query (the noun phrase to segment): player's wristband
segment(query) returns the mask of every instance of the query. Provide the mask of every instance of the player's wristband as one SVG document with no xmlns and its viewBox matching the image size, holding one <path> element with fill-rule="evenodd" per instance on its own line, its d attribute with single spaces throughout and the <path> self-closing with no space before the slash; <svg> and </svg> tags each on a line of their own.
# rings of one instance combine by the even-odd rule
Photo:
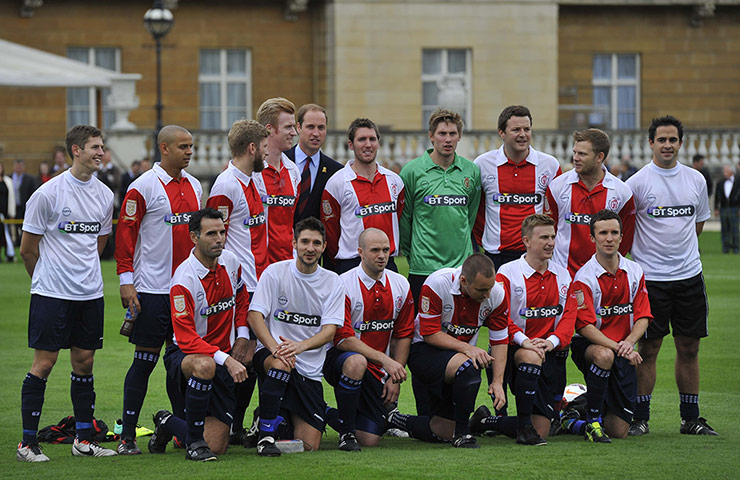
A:
<svg viewBox="0 0 740 480">
<path fill-rule="evenodd" d="M 134 283 L 133 272 L 122 272 L 119 276 L 119 281 L 120 285 L 126 285 L 130 284 L 132 285 Z"/>
</svg>

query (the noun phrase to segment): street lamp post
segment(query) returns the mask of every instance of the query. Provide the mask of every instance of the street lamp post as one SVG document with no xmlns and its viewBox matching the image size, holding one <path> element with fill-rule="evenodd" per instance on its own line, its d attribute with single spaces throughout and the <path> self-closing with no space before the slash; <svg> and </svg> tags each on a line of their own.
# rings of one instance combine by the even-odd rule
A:
<svg viewBox="0 0 740 480">
<path fill-rule="evenodd" d="M 155 0 L 152 8 L 147 11 L 144 16 L 144 23 L 147 30 L 154 38 L 156 47 L 156 64 L 157 102 L 155 106 L 156 112 L 156 123 L 153 141 L 155 162 L 160 160 L 160 152 L 157 143 L 157 137 L 163 126 L 162 119 L 162 113 L 163 107 L 162 102 L 161 69 L 161 39 L 168 34 L 174 23 L 174 18 L 172 12 L 168 9 L 164 8 L 162 0 Z"/>
</svg>

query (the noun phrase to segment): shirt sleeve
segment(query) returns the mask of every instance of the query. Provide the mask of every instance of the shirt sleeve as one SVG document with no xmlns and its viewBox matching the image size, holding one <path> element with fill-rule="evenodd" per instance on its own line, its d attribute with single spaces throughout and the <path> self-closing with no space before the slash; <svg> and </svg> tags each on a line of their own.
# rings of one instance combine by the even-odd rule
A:
<svg viewBox="0 0 740 480">
<path fill-rule="evenodd" d="M 415 185 L 412 179 L 412 174 L 407 167 L 409 163 L 401 170 L 400 175 L 405 189 L 410 192 L 410 197 L 400 217 L 399 221 L 400 243 L 401 253 L 407 256 L 410 255 L 412 239 L 412 217 L 415 199 Z"/>
<path fill-rule="evenodd" d="M 571 291 L 575 298 L 576 309 L 575 330 L 577 331 L 588 325 L 596 325 L 596 318 L 595 307 L 593 303 L 593 294 L 590 288 L 582 282 L 577 281 L 572 284 Z"/>
<path fill-rule="evenodd" d="M 624 256 L 630 251 L 632 246 L 635 228 L 636 214 L 634 196 L 631 196 L 629 200 L 625 204 L 620 211 L 619 215 L 622 221 L 622 227 L 623 237 L 618 251 Z"/>
<path fill-rule="evenodd" d="M 392 337 L 395 338 L 411 338 L 413 335 L 414 321 L 414 305 L 413 298 L 409 290 L 400 312 L 399 313 L 394 323 L 394 327 Z"/>
<path fill-rule="evenodd" d="M 218 352 L 219 348 L 204 341 L 196 331 L 194 317 L 195 307 L 193 298 L 191 293 L 184 285 L 176 284 L 171 287 L 170 292 L 173 331 L 179 348 L 186 354 L 199 354 L 211 356 Z M 179 311 L 177 307 L 182 307 Z"/>
<path fill-rule="evenodd" d="M 108 193 L 107 197 L 106 214 L 104 218 L 101 226 L 101 230 L 99 236 L 109 235 L 112 231 L 112 221 L 114 205 L 114 196 L 111 191 L 110 193 L 106 192 Z"/>
<path fill-rule="evenodd" d="M 340 327 L 337 328 L 334 338 L 334 345 L 338 345 L 343 340 L 350 337 L 355 336 L 354 330 L 352 326 L 352 306 L 351 301 L 349 296 L 345 295 L 344 320 L 344 324 Z"/>
<path fill-rule="evenodd" d="M 420 293 L 419 310 L 418 316 L 419 320 L 420 335 L 424 336 L 431 335 L 437 332 L 441 331 L 442 305 L 442 300 L 430 286 L 423 285 Z"/>
<path fill-rule="evenodd" d="M 548 186 L 546 193 L 544 210 L 544 214 L 550 216 L 555 222 L 555 228 L 557 232 L 558 218 L 558 207 L 550 187 Z"/>
<path fill-rule="evenodd" d="M 510 343 L 515 343 L 519 345 L 528 338 L 521 328 L 509 318 L 508 325 L 508 334 Z M 510 283 L 508 278 L 504 275 L 500 273 L 496 273 L 496 281 L 502 288 L 504 292 L 504 303 L 510 306 Z"/>
<path fill-rule="evenodd" d="M 340 232 L 340 227 L 341 207 L 338 201 L 325 189 L 322 195 L 322 201 L 321 220 L 325 227 L 327 243 L 326 251 L 331 258 L 335 258 L 338 251 Z"/>
<path fill-rule="evenodd" d="M 485 229 L 486 201 L 485 197 L 485 193 L 483 192 L 479 200 L 479 204 L 473 226 L 473 236 L 475 240 L 478 245 L 482 246 L 482 239 Z"/>
<path fill-rule="evenodd" d="M 481 181 L 479 168 L 476 164 L 472 164 L 475 165 L 473 183 L 473 190 L 469 198 L 468 209 L 468 220 L 470 228 L 473 229 L 477 222 L 479 211 L 479 206 L 481 203 Z"/>
<path fill-rule="evenodd" d="M 577 296 L 574 291 L 574 287 L 572 283 L 565 304 L 563 313 L 555 329 L 554 334 L 560 342 L 556 349 L 561 350 L 565 348 L 570 344 L 573 335 L 575 331 L 576 317 L 578 310 L 578 305 Z"/>
<path fill-rule="evenodd" d="M 324 305 L 321 321 L 321 325 L 333 325 L 342 326 L 345 321 L 345 304 L 346 292 L 343 284 L 339 277 L 335 277 L 334 282 L 334 286 L 331 291 L 331 293 Z"/>
<path fill-rule="evenodd" d="M 125 197 L 122 203 L 121 212 L 118 221 L 116 233 L 115 250 L 114 254 L 117 264 L 117 274 L 134 271 L 133 264 L 135 249 L 142 220 L 146 212 L 146 203 L 144 198 L 137 189 L 130 188 Z"/>
<path fill-rule="evenodd" d="M 213 195 L 214 191 L 208 199 L 206 203 L 206 207 L 217 209 L 225 216 L 224 223 L 227 233 L 229 228 L 231 216 L 233 212 L 233 203 L 227 195 L 223 194 L 219 194 Z"/>
<path fill-rule="evenodd" d="M 239 265 L 237 279 L 236 300 L 234 324 L 238 332 L 240 327 L 248 327 L 247 316 L 248 318 L 249 304 L 249 294 L 242 280 L 242 267 Z"/>
<path fill-rule="evenodd" d="M 648 292 L 646 287 L 644 275 L 641 278 L 633 303 L 634 319 L 637 320 L 643 318 L 647 318 L 651 323 L 653 319 L 650 307 Z"/>
<path fill-rule="evenodd" d="M 46 232 L 47 221 L 50 215 L 51 209 L 51 205 L 48 198 L 41 191 L 37 190 L 32 195 L 26 204 L 26 209 L 23 221 L 22 230 L 37 235 L 42 235 Z"/>
<path fill-rule="evenodd" d="M 490 345 L 509 344 L 509 306 L 506 300 L 502 287 L 498 284 L 493 286 L 493 290 L 500 289 L 500 299 L 499 303 L 490 315 L 485 319 L 485 325 L 489 330 L 489 341 Z M 492 290 L 491 294 L 492 296 L 496 293 Z"/>
<path fill-rule="evenodd" d="M 264 270 L 258 282 L 250 303 L 249 310 L 259 312 L 265 317 L 269 317 L 271 306 L 271 295 L 273 291 L 273 285 L 272 274 L 273 268 L 270 266 Z"/>
<path fill-rule="evenodd" d="M 697 206 L 696 217 L 696 222 L 698 223 L 703 222 L 707 220 L 711 217 L 711 212 L 709 206 L 706 181 L 700 182 L 699 195 L 699 201 Z M 718 196 L 723 195 L 722 190 L 718 188 L 714 195 Z"/>
</svg>

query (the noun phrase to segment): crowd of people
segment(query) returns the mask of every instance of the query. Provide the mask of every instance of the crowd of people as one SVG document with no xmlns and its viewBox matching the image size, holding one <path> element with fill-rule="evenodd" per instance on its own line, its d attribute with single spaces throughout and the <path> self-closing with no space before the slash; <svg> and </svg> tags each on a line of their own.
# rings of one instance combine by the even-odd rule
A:
<svg viewBox="0 0 740 480">
<path fill-rule="evenodd" d="M 260 456 L 278 456 L 297 442 L 307 451 L 319 449 L 326 425 L 339 432 L 339 450 L 351 452 L 378 445 L 387 431 L 427 442 L 446 442 L 456 448 L 479 448 L 477 436 L 496 432 L 525 445 L 544 445 L 552 433 L 575 434 L 597 443 L 649 433 L 650 405 L 656 378 L 656 360 L 666 334 L 674 337 L 681 434 L 718 435 L 699 414 L 699 340 L 707 335 L 707 300 L 697 240 L 710 213 L 706 181 L 699 172 L 676 162 L 683 140 L 683 124 L 671 115 L 654 119 L 647 133 L 654 159 L 624 182 L 605 169 L 611 141 L 604 132 L 592 128 L 573 133 L 573 169 L 563 173 L 557 158 L 532 148 L 532 114 L 522 105 L 503 109 L 497 124 L 502 146 L 471 161 L 455 153 L 464 129 L 459 113 L 439 108 L 429 118 L 430 149 L 395 173 L 377 162 L 381 134 L 372 119 L 356 118 L 347 129 L 347 142 L 355 157 L 342 166 L 321 151 L 329 123 L 325 109 L 313 103 L 297 108 L 284 98 L 271 98 L 261 105 L 254 120 L 238 120 L 227 133 L 232 159 L 204 198 L 200 182 L 186 171 L 193 152 L 193 136 L 183 126 L 164 126 L 156 140 L 162 160 L 131 179 L 121 200 L 114 254 L 134 358 L 123 382 L 122 431 L 115 451 L 95 443 L 91 436 L 94 402 L 93 359 L 103 340 L 103 288 L 99 257 L 113 231 L 114 195 L 108 183 L 102 132 L 91 126 L 72 127 L 65 144 L 73 165 L 29 196 L 19 251 L 32 281 L 28 339 L 35 356 L 22 388 L 23 437 L 16 454 L 20 461 L 48 461 L 36 439 L 46 383 L 60 349 L 70 349 L 72 401 L 76 422 L 73 456 L 141 455 L 136 433 L 151 374 L 163 352 L 170 408 L 157 411 L 147 448 L 151 454 L 163 454 L 172 439 L 191 461 L 213 461 L 232 444 L 255 448 Z M 561 409 L 569 352 L 587 385 L 585 411 Z M 400 388 L 409 368 L 416 414 L 398 410 Z M 475 403 L 485 371 L 493 409 Z M 259 404 L 250 423 L 244 420 L 256 385 Z M 335 407 L 326 405 L 321 378 L 334 388 Z M 408 257 L 409 277 L 398 274 L 394 257 Z M 481 327 L 488 330 L 488 348 L 477 346 Z M 507 389 L 514 395 L 517 414 L 508 414 Z"/>
</svg>

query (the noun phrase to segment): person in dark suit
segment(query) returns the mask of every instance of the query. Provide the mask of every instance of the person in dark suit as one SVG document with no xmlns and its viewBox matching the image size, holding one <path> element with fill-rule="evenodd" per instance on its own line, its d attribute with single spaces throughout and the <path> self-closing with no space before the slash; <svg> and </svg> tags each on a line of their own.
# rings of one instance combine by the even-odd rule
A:
<svg viewBox="0 0 740 480">
<path fill-rule="evenodd" d="M 326 109 L 316 104 L 306 104 L 299 108 L 297 116 L 297 129 L 299 136 L 298 144 L 283 153 L 290 159 L 295 162 L 302 174 L 299 190 L 299 196 L 294 217 L 294 224 L 305 218 L 310 217 L 320 218 L 321 198 L 328 179 L 344 166 L 319 150 L 326 139 L 327 129 L 327 122 Z"/>
<path fill-rule="evenodd" d="M 723 168 L 723 178 L 718 181 L 716 185 L 715 202 L 715 215 L 720 217 L 721 227 L 722 253 L 728 253 L 731 251 L 736 254 L 740 253 L 740 180 L 736 177 L 736 173 L 731 165 L 725 165 Z"/>
<path fill-rule="evenodd" d="M 16 210 L 15 218 L 20 219 L 24 218 L 26 203 L 37 187 L 36 181 L 32 175 L 25 173 L 25 162 L 21 158 L 14 161 L 14 170 L 12 174 L 12 182 L 15 194 Z M 22 225 L 15 225 L 16 229 L 15 247 L 20 246 L 21 232 Z"/>
</svg>

